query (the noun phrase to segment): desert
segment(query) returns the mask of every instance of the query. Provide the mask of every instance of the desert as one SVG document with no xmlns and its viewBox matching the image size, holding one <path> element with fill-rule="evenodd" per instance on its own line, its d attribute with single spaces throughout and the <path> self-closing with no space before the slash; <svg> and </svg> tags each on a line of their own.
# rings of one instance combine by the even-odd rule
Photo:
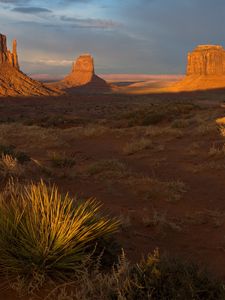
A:
<svg viewBox="0 0 225 300">
<path fill-rule="evenodd" d="M 55 3 L 46 2 L 43 7 L 36 1 L 0 1 L 1 15 L 8 30 L 1 29 L 0 38 L 0 273 L 1 277 L 0 300 L 134 300 L 225 300 L 225 204 L 224 200 L 225 150 L 225 60 L 224 39 L 215 38 L 214 29 L 201 31 L 197 25 L 209 21 L 209 15 L 219 19 L 223 4 L 218 11 L 207 0 L 203 10 L 208 13 L 199 19 L 194 15 L 192 7 L 202 13 L 202 7 L 192 1 L 188 4 L 174 1 L 174 10 L 163 0 L 138 3 L 122 3 L 107 1 L 63 1 Z M 181 9 L 185 24 L 193 27 L 191 31 L 186 26 L 183 33 L 187 39 L 193 36 L 192 43 L 182 43 L 177 24 L 173 25 L 172 18 L 182 21 L 176 13 Z M 162 27 L 166 33 L 173 32 L 177 45 L 162 39 Z M 111 12 L 115 20 L 102 19 L 102 13 Z M 152 47 L 145 48 L 150 39 Z M 155 24 L 150 29 L 145 24 Z M 26 35 L 27 30 L 34 35 Z M 185 18 L 186 14 L 194 19 Z M 89 14 L 96 13 L 95 18 Z"/>
</svg>

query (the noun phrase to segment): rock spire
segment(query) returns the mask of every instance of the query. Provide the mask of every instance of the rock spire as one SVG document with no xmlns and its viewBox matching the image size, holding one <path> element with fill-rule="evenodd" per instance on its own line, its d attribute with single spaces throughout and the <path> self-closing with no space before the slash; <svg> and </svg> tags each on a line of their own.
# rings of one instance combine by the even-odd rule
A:
<svg viewBox="0 0 225 300">
<path fill-rule="evenodd" d="M 13 48 L 11 53 L 11 51 L 7 49 L 7 39 L 5 35 L 1 34 L 0 35 L 0 64 L 4 64 L 6 63 L 19 70 L 18 56 L 17 53 L 17 41 L 15 40 L 13 40 Z"/>
</svg>

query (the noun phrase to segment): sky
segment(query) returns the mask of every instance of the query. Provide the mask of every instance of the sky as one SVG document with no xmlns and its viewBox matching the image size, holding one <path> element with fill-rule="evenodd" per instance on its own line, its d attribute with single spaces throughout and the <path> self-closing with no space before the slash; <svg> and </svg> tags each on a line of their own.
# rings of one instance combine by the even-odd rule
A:
<svg viewBox="0 0 225 300">
<path fill-rule="evenodd" d="M 18 43 L 18 50 L 21 69 L 28 74 L 37 74 L 41 77 L 60 77 L 69 72 L 71 68 L 72 61 L 82 53 L 90 53 L 94 56 L 96 72 L 100 74 L 181 74 L 185 72 L 187 52 L 192 50 L 199 44 L 219 44 L 225 47 L 225 0 L 0 0 L 0 23 L 1 33 L 8 36 L 8 45 L 10 49 L 12 39 L 16 38 Z"/>
</svg>

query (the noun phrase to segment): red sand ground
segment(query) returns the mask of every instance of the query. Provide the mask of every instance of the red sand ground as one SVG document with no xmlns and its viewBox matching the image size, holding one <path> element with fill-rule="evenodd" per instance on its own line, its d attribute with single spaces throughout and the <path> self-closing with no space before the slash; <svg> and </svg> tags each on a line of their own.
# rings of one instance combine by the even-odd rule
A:
<svg viewBox="0 0 225 300">
<path fill-rule="evenodd" d="M 101 124 L 114 130 L 95 136 L 71 136 L 68 144 L 53 146 L 50 142 L 42 145 L 38 139 L 35 145 L 25 140 L 15 134 L 13 140 L 10 134 L 7 138 L 9 143 L 14 144 L 18 149 L 27 153 L 47 166 L 49 165 L 48 151 L 76 153 L 78 162 L 74 168 L 62 176 L 56 173 L 61 171 L 55 170 L 46 180 L 57 183 L 61 190 L 83 198 L 94 197 L 103 202 L 105 209 L 114 215 L 124 217 L 126 225 L 117 236 L 119 241 L 130 259 L 134 262 L 158 247 L 162 253 L 191 260 L 206 266 L 219 277 L 225 278 L 225 203 L 224 199 L 225 191 L 224 179 L 225 175 L 225 156 L 214 158 L 209 155 L 209 149 L 214 145 L 223 145 L 224 139 L 215 131 L 199 130 L 200 125 L 194 122 L 181 129 L 182 134 L 178 136 L 159 136 L 152 138 L 155 146 L 161 145 L 165 146 L 160 151 L 153 147 L 130 155 L 124 154 L 122 150 L 125 144 L 131 141 L 136 128 L 116 130 L 124 124 L 124 115 L 129 111 L 148 107 L 152 104 L 181 102 L 198 104 L 199 108 L 194 109 L 189 115 L 181 118 L 196 119 L 202 118 L 205 125 L 213 123 L 216 118 L 225 114 L 225 110 L 222 104 L 224 99 L 225 91 L 214 91 L 210 92 L 138 96 L 106 95 L 86 96 L 82 95 L 68 96 L 56 98 L 20 98 L 2 99 L 0 103 L 0 119 L 4 124 L 22 124 L 28 128 L 30 124 L 46 126 L 43 116 L 49 119 L 54 116 L 63 117 L 72 120 L 78 120 L 92 127 Z M 145 191 L 146 187 L 139 184 L 136 190 L 136 182 L 133 186 L 127 185 L 126 176 L 120 178 L 113 173 L 109 176 L 75 176 L 79 173 L 84 174 L 87 166 L 101 159 L 115 159 L 124 163 L 132 174 L 138 174 L 139 178 L 146 177 L 156 178 L 161 181 L 167 181 L 178 180 L 184 182 L 186 191 L 178 201 L 170 202 L 163 198 L 153 194 L 147 197 Z M 153 211 L 157 211 L 160 216 L 176 227 L 166 224 L 148 226 L 145 220 L 152 217 Z M 74 127 L 78 125 L 67 123 L 51 127 L 63 133 L 65 129 Z M 2 294 L 0 299 L 16 299 L 15 296 Z M 171 126 L 170 122 L 166 121 L 156 125 L 160 127 Z M 217 163 L 217 168 L 209 167 L 208 162 Z M 196 152 L 190 152 L 196 143 L 198 146 Z M 47 176 L 43 174 L 36 174 L 34 178 Z"/>
</svg>

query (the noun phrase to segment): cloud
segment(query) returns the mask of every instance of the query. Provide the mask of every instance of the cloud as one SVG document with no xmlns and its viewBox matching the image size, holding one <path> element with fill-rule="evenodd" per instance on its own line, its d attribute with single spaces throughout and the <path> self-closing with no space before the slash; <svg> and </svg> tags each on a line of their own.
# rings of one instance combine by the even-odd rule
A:
<svg viewBox="0 0 225 300">
<path fill-rule="evenodd" d="M 35 63 L 51 66 L 67 66 L 71 65 L 73 61 L 71 60 L 58 60 L 50 59 L 46 59 L 44 60 L 39 60 L 35 62 L 33 60 L 33 63 Z"/>
<path fill-rule="evenodd" d="M 12 9 L 12 11 L 21 13 L 30 14 L 35 14 L 45 13 L 49 13 L 53 12 L 49 9 L 40 7 L 16 7 Z"/>
<path fill-rule="evenodd" d="M 60 20 L 67 23 L 70 23 L 72 27 L 89 28 L 109 29 L 117 28 L 122 26 L 122 24 L 118 22 L 116 22 L 112 20 L 94 19 L 91 18 L 83 19 L 72 17 L 62 16 L 61 15 Z"/>
<path fill-rule="evenodd" d="M 5 3 L 9 4 L 12 3 L 13 4 L 17 4 L 27 2 L 26 0 L 0 0 L 0 3 Z"/>
</svg>

